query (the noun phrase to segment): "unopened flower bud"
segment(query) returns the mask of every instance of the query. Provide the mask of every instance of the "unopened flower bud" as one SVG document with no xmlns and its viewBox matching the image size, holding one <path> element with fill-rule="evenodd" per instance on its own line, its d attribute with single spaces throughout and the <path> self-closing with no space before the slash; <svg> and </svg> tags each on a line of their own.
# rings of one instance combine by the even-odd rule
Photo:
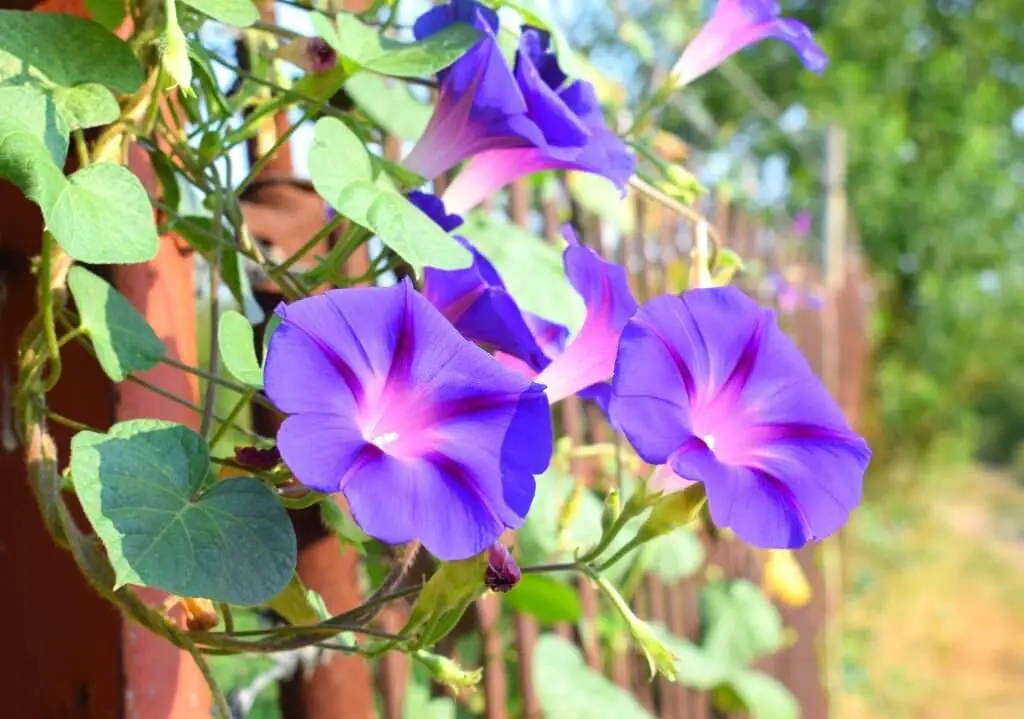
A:
<svg viewBox="0 0 1024 719">
<path fill-rule="evenodd" d="M 260 471 L 271 471 L 281 462 L 281 457 L 277 447 L 263 448 L 252 446 L 241 446 L 234 449 L 234 461 L 245 468 Z"/>
<path fill-rule="evenodd" d="M 189 631 L 209 631 L 217 625 L 219 620 L 215 606 L 209 599 L 201 598 L 182 598 L 181 603 L 184 609 L 187 627 Z"/>
<path fill-rule="evenodd" d="M 165 5 L 165 11 L 166 21 L 164 33 L 160 41 L 160 50 L 161 64 L 164 70 L 173 81 L 172 87 L 179 87 L 185 95 L 191 94 L 192 69 L 188 51 L 188 40 L 178 23 L 175 0 L 166 0 Z"/>
<path fill-rule="evenodd" d="M 507 592 L 517 585 L 521 578 L 521 571 L 508 549 L 500 542 L 495 542 L 490 548 L 488 556 L 488 564 L 485 574 L 485 585 L 493 591 L 502 592 Z"/>
<path fill-rule="evenodd" d="M 466 670 L 450 658 L 423 650 L 419 650 L 412 656 L 427 668 L 435 680 L 457 692 L 463 689 L 473 689 L 478 685 L 482 677 L 482 669 Z"/>
<path fill-rule="evenodd" d="M 286 44 L 277 51 L 276 56 L 298 67 L 307 72 L 322 73 L 330 70 L 338 64 L 338 55 L 334 48 L 321 37 L 300 37 Z"/>
</svg>

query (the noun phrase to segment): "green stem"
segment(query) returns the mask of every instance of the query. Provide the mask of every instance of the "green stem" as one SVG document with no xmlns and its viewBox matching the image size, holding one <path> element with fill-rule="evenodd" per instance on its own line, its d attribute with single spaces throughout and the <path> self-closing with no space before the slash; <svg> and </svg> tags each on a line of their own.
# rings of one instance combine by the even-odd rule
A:
<svg viewBox="0 0 1024 719">
<path fill-rule="evenodd" d="M 301 247 L 285 261 L 275 267 L 268 270 L 268 274 L 271 278 L 275 278 L 280 275 L 286 272 L 311 251 L 321 242 L 325 240 L 344 220 L 343 216 L 337 215 L 315 234 Z"/>
<path fill-rule="evenodd" d="M 79 169 L 87 167 L 91 164 L 91 160 L 83 131 L 79 129 L 72 132 L 78 160 Z"/>
<path fill-rule="evenodd" d="M 80 326 L 69 331 L 60 338 L 58 342 L 58 347 L 63 347 L 70 342 L 74 340 L 81 335 L 87 333 L 86 327 Z"/>
<path fill-rule="evenodd" d="M 619 549 L 607 560 L 597 565 L 598 571 L 604 571 L 619 561 L 637 548 L 645 543 L 646 539 L 642 539 L 638 536 L 635 536 Z"/>
<path fill-rule="evenodd" d="M 537 574 L 576 571 L 581 571 L 579 562 L 572 562 L 568 563 L 561 563 L 542 565 L 534 565 L 521 568 L 521 574 Z"/>
<path fill-rule="evenodd" d="M 224 436 L 234 423 L 239 414 L 243 411 L 253 397 L 253 389 L 246 390 L 235 404 L 224 421 L 220 423 L 209 443 L 210 448 L 215 447 Z"/>
<path fill-rule="evenodd" d="M 194 411 L 198 414 L 202 412 L 203 408 L 189 401 L 134 375 L 127 375 L 126 380 L 135 383 L 164 398 L 181 405 Z M 266 439 L 257 433 L 249 429 L 233 423 L 231 426 L 240 432 L 258 441 Z M 213 413 L 212 417 L 219 422 L 226 422 L 225 418 Z"/>
<path fill-rule="evenodd" d="M 160 361 L 170 366 L 208 381 L 212 381 L 241 394 L 250 393 L 253 401 L 269 409 L 275 409 L 274 405 L 263 395 L 256 393 L 255 388 L 235 382 L 220 375 L 214 375 L 205 370 L 181 362 L 172 357 L 165 355 Z"/>
<path fill-rule="evenodd" d="M 51 276 L 54 247 L 53 236 L 48 232 L 44 232 L 42 242 L 39 277 L 40 285 L 40 303 L 42 327 L 50 360 L 50 369 L 43 387 L 43 393 L 49 392 L 55 386 L 61 375 L 62 367 L 59 342 L 57 337 L 54 314 L 53 281 Z"/>
</svg>

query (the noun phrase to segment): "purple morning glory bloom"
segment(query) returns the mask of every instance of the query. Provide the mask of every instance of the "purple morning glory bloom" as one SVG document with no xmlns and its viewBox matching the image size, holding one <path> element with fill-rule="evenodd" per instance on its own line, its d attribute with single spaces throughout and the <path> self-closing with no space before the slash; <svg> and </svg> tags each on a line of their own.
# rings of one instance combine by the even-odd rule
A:
<svg viewBox="0 0 1024 719">
<path fill-rule="evenodd" d="M 266 393 L 280 410 L 288 414 L 277 436 L 282 457 L 300 483 L 319 491 L 343 493 L 358 524 L 367 534 L 392 545 L 419 539 L 430 552 L 443 560 L 466 558 L 487 549 L 504 530 L 520 527 L 533 499 L 536 474 L 545 470 L 553 450 L 549 404 L 542 388 L 507 368 L 466 340 L 406 281 L 392 287 L 333 290 L 277 309 L 282 321 L 271 340 L 265 371 Z"/>
<path fill-rule="evenodd" d="M 456 0 L 433 8 L 420 17 L 413 28 L 418 39 L 431 36 L 455 21 L 470 24 L 481 32 L 481 38 L 468 53 L 439 74 L 440 92 L 436 108 L 423 135 L 405 161 L 404 166 L 430 180 L 469 158 L 470 162 L 445 194 L 446 203 L 452 212 L 464 212 L 520 176 L 548 169 L 571 169 L 600 174 L 622 187 L 634 171 L 635 161 L 619 138 L 606 127 L 592 85 L 583 81 L 570 82 L 550 50 L 550 35 L 533 27 L 523 27 L 513 69 L 506 64 L 497 40 L 498 14 L 472 0 Z"/>
<path fill-rule="evenodd" d="M 669 465 L 659 476 L 660 489 L 685 486 L 679 478 L 703 483 L 712 519 L 756 547 L 796 548 L 837 531 L 860 500 L 863 476 L 872 454 L 864 439 L 854 433 L 798 349 L 778 327 L 774 314 L 731 287 L 690 290 L 681 296 L 662 296 L 645 304 L 623 330 L 615 371 L 610 411 L 612 419 L 647 463 Z"/>
<path fill-rule="evenodd" d="M 774 295 L 780 312 L 784 314 L 791 314 L 802 307 L 819 311 L 823 306 L 823 301 L 818 295 L 807 292 L 787 280 L 782 273 L 773 270 L 765 276 Z"/>
<path fill-rule="evenodd" d="M 702 76 L 719 65 L 732 55 L 753 44 L 771 38 L 784 41 L 795 51 L 805 67 L 821 74 L 829 61 L 806 25 L 798 20 L 780 17 L 781 9 L 779 3 L 772 0 L 719 0 L 711 18 L 687 46 L 671 72 L 679 86 L 683 86 Z"/>
<path fill-rule="evenodd" d="M 605 261 L 591 249 L 580 245 L 570 226 L 562 229 L 568 243 L 563 258 L 567 277 L 584 302 L 587 314 L 581 329 L 567 347 L 568 329 L 520 309 L 492 265 L 464 239 L 456 237 L 474 256 L 474 264 L 463 270 L 448 271 L 427 268 L 424 273 L 424 295 L 468 338 L 498 351 L 498 357 L 503 363 L 543 384 L 552 403 L 578 393 L 605 406 L 610 389 L 606 384 L 612 373 L 620 333 L 637 306 L 629 289 L 625 271 L 622 267 Z M 411 198 L 421 209 L 430 204 L 414 194 Z"/>
<path fill-rule="evenodd" d="M 793 233 L 800 239 L 807 237 L 811 233 L 813 226 L 813 216 L 808 210 L 800 210 L 794 214 L 792 225 Z"/>
</svg>

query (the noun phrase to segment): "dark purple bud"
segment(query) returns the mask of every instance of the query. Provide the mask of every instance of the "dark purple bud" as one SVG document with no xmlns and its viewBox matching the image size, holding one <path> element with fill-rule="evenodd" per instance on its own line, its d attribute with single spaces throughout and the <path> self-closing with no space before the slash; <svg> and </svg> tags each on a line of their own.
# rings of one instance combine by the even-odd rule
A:
<svg viewBox="0 0 1024 719">
<path fill-rule="evenodd" d="M 516 586 L 521 578 L 521 571 L 508 549 L 500 542 L 495 542 L 490 548 L 488 558 L 488 564 L 485 574 L 485 584 L 491 590 L 499 592 L 507 592 Z"/>
<path fill-rule="evenodd" d="M 331 69 L 336 65 L 338 60 L 336 51 L 323 39 L 319 37 L 307 38 L 305 52 L 309 65 L 310 70 L 316 73 L 325 72 Z"/>
<path fill-rule="evenodd" d="M 244 446 L 242 447 L 236 447 L 234 453 L 234 459 L 236 463 L 248 469 L 263 471 L 269 471 L 274 469 L 281 461 L 281 457 L 277 447 L 265 448 L 267 449 L 250 446 Z"/>
</svg>

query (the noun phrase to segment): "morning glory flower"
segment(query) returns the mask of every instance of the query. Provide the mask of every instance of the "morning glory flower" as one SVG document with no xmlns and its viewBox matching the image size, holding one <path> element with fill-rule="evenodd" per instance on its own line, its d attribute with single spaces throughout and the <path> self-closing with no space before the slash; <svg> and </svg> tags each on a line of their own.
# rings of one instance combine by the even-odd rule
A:
<svg viewBox="0 0 1024 719">
<path fill-rule="evenodd" d="M 278 409 L 288 414 L 278 433 L 278 449 L 299 483 L 322 492 L 341 492 L 348 501 L 354 520 L 366 533 L 388 544 L 398 544 L 418 539 L 433 555 L 446 560 L 466 558 L 487 549 L 504 530 L 520 527 L 534 498 L 535 475 L 546 469 L 552 452 L 552 430 L 549 405 L 541 387 L 503 366 L 483 350 L 466 341 L 407 280 L 393 287 L 336 289 L 277 309 L 282 321 L 271 339 L 265 371 L 266 392 Z"/>
<path fill-rule="evenodd" d="M 523 27 L 513 69 L 506 64 L 497 40 L 498 14 L 472 0 L 456 0 L 431 9 L 419 18 L 413 27 L 417 39 L 431 36 L 455 21 L 470 24 L 480 31 L 482 37 L 470 51 L 439 75 L 440 94 L 426 131 L 404 162 L 407 168 L 430 180 L 464 161 L 471 160 L 444 195 L 450 212 L 465 212 L 507 184 L 524 175 L 549 169 L 571 169 L 600 174 L 622 187 L 634 171 L 635 161 L 621 140 L 606 127 L 593 87 L 585 81 L 569 81 L 551 50 L 549 34 L 533 27 Z"/>
<path fill-rule="evenodd" d="M 860 500 L 863 476 L 872 454 L 865 441 L 851 430 L 841 412 L 791 340 L 779 328 L 772 312 L 758 305 L 734 287 L 693 289 L 680 296 L 662 296 L 643 305 L 623 330 L 614 376 L 610 412 L 613 423 L 622 431 L 643 460 L 653 465 L 668 465 L 656 475 L 657 490 L 678 490 L 695 481 L 703 483 L 712 519 L 752 545 L 769 548 L 796 548 L 837 531 Z"/>
<path fill-rule="evenodd" d="M 773 270 L 765 276 L 770 290 L 775 297 L 779 311 L 784 314 L 792 314 L 802 307 L 820 311 L 824 303 L 819 295 L 805 291 L 797 285 L 790 282 L 781 272 Z"/>
<path fill-rule="evenodd" d="M 678 87 L 688 84 L 718 66 L 732 55 L 753 44 L 769 38 L 785 41 L 794 50 L 805 67 L 817 73 L 822 73 L 829 60 L 813 37 L 808 27 L 798 20 L 780 17 L 781 9 L 779 3 L 772 0 L 719 0 L 711 18 L 686 47 L 671 72 Z"/>
<path fill-rule="evenodd" d="M 583 300 L 587 313 L 581 329 L 567 346 L 568 328 L 520 309 L 491 263 L 464 239 L 455 236 L 473 254 L 474 262 L 469 268 L 451 271 L 427 268 L 424 273 L 424 294 L 465 337 L 497 351 L 499 361 L 544 385 L 552 403 L 578 393 L 605 406 L 610 387 L 606 384 L 612 373 L 620 333 L 637 306 L 629 289 L 625 269 L 604 260 L 591 249 L 581 245 L 570 226 L 562 228 L 568 244 L 562 257 L 568 279 Z M 447 216 L 439 200 L 423 193 L 413 193 L 410 199 L 435 220 Z"/>
</svg>

